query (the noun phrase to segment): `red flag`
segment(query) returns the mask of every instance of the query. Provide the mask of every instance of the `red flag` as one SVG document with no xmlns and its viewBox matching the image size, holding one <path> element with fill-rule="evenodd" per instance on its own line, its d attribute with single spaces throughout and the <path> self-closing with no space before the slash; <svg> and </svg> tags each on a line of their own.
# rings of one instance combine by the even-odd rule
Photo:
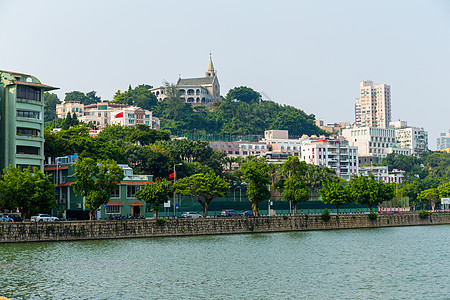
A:
<svg viewBox="0 0 450 300">
<path fill-rule="evenodd" d="M 115 117 L 116 118 L 122 118 L 123 116 L 123 112 L 118 113 Z"/>
<path fill-rule="evenodd" d="M 170 175 L 169 173 L 169 179 L 171 179 L 175 177 L 175 173 L 171 173 Z"/>
</svg>

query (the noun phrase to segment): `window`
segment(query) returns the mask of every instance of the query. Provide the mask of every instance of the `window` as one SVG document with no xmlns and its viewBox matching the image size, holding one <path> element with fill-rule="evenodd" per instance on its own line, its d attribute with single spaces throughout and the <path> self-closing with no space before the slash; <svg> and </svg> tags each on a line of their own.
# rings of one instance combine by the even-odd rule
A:
<svg viewBox="0 0 450 300">
<path fill-rule="evenodd" d="M 17 135 L 26 136 L 39 136 L 40 131 L 36 129 L 24 128 L 17 127 Z"/>
<path fill-rule="evenodd" d="M 17 85 L 17 98 L 24 99 L 32 100 L 37 101 L 41 101 L 41 90 L 38 88 L 22 85 Z"/>
<path fill-rule="evenodd" d="M 127 198 L 133 198 L 135 197 L 135 193 L 140 189 L 140 186 L 136 185 L 130 185 L 128 186 L 127 187 Z"/>
<path fill-rule="evenodd" d="M 34 155 L 39 155 L 39 150 L 41 149 L 37 147 L 25 146 L 16 146 L 16 152 L 17 154 Z"/>
<path fill-rule="evenodd" d="M 30 118 L 36 119 L 40 119 L 40 112 L 34 111 L 17 110 L 17 117 Z"/>
<path fill-rule="evenodd" d="M 120 214 L 121 206 L 119 205 L 111 205 L 106 207 L 106 214 Z"/>
<path fill-rule="evenodd" d="M 111 193 L 111 198 L 120 198 L 120 188 L 119 186 L 115 186 L 112 192 Z"/>
</svg>

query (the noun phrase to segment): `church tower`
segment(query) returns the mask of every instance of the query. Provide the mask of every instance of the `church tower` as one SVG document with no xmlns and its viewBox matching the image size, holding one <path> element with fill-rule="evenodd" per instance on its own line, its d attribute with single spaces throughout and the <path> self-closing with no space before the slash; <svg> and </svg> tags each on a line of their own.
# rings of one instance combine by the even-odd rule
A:
<svg viewBox="0 0 450 300">
<path fill-rule="evenodd" d="M 213 64 L 211 54 L 210 57 L 208 68 L 206 73 L 205 74 L 206 77 L 214 77 L 216 76 Z"/>
</svg>

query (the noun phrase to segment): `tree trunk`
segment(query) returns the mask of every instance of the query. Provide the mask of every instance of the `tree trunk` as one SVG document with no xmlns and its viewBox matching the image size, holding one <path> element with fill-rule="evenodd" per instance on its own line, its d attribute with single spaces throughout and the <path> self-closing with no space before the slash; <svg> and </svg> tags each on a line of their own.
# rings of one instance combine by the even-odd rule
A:
<svg viewBox="0 0 450 300">
<path fill-rule="evenodd" d="M 153 219 L 157 219 L 158 217 L 159 210 L 154 210 L 153 213 Z"/>
<path fill-rule="evenodd" d="M 339 206 L 336 205 L 336 212 L 338 216 L 339 214 Z"/>
<path fill-rule="evenodd" d="M 371 205 L 369 206 L 370 212 L 370 213 L 374 212 L 372 210 L 372 206 Z"/>
<path fill-rule="evenodd" d="M 91 221 L 95 220 L 95 212 L 97 211 L 90 211 L 89 214 L 90 218 L 90 222 Z"/>
<path fill-rule="evenodd" d="M 252 202 L 252 209 L 254 213 L 255 216 L 259 216 L 259 214 L 258 203 L 256 202 Z"/>
<path fill-rule="evenodd" d="M 208 206 L 208 204 L 204 204 L 203 206 L 202 204 L 202 212 L 203 218 L 206 218 L 207 214 Z"/>
<path fill-rule="evenodd" d="M 435 208 L 436 202 L 432 201 L 430 204 L 433 212 L 435 211 Z"/>
<path fill-rule="evenodd" d="M 292 202 L 293 210 L 293 215 L 296 216 L 297 216 L 297 202 Z"/>
</svg>

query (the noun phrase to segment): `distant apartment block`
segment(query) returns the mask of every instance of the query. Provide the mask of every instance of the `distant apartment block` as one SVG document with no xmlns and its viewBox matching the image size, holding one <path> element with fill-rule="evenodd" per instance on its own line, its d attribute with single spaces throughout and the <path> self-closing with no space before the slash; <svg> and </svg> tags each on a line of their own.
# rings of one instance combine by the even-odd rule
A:
<svg viewBox="0 0 450 300">
<path fill-rule="evenodd" d="M 9 166 L 25 168 L 28 167 L 38 167 L 42 172 L 44 168 L 44 110 L 43 95 L 45 91 L 55 90 L 57 88 L 42 84 L 35 76 L 14 72 L 4 71 L 0 71 L 0 169 L 4 169 Z"/>
<path fill-rule="evenodd" d="M 273 153 L 272 157 L 276 156 L 276 154 L 287 154 L 290 156 L 295 156 L 300 157 L 301 151 L 301 146 L 302 144 L 301 139 L 288 139 L 288 130 L 267 130 L 262 141 L 266 143 L 269 151 Z"/>
<path fill-rule="evenodd" d="M 105 102 L 100 102 L 95 104 L 85 105 L 81 104 L 77 101 L 66 101 L 61 104 L 56 105 L 56 109 L 58 118 L 65 118 L 68 112 L 75 113 L 80 121 L 87 123 L 93 123 L 101 129 L 109 125 L 120 125 L 132 128 L 139 124 L 147 125 L 154 129 L 159 129 L 160 123 L 159 119 L 153 116 L 153 112 L 134 106 Z"/>
<path fill-rule="evenodd" d="M 411 149 L 411 155 L 419 156 L 428 151 L 428 132 L 422 128 L 406 126 L 408 124 L 404 121 L 399 121 L 397 122 L 390 122 L 390 126 L 395 129 L 396 138 L 397 142 L 401 148 Z"/>
<path fill-rule="evenodd" d="M 220 86 L 218 78 L 212 62 L 212 58 L 210 57 L 208 68 L 205 74 L 205 77 L 193 78 L 179 78 L 176 85 L 180 92 L 180 98 L 186 102 L 195 105 L 210 105 L 211 103 L 220 99 Z M 150 89 L 151 92 L 157 97 L 158 101 L 164 100 L 167 96 L 165 87 L 161 86 Z"/>
<path fill-rule="evenodd" d="M 268 147 L 265 142 L 260 142 L 238 141 L 234 141 L 230 142 L 226 141 L 209 141 L 209 146 L 217 151 L 221 151 L 225 152 L 228 156 L 238 156 L 245 157 L 251 155 L 260 155 L 268 151 Z"/>
<path fill-rule="evenodd" d="M 407 155 L 411 155 L 411 149 L 403 148 L 399 147 L 396 141 L 395 129 L 391 128 L 360 127 L 356 127 L 352 128 L 347 128 L 342 130 L 342 134 L 351 146 L 356 146 L 358 149 L 359 156 L 375 156 L 383 158 L 390 153 L 395 153 Z"/>
<path fill-rule="evenodd" d="M 404 171 L 396 170 L 395 169 L 390 172 L 388 170 L 388 166 L 360 166 L 359 169 L 359 174 L 369 178 L 370 174 L 374 175 L 376 181 L 382 181 L 386 183 L 402 183 Z"/>
<path fill-rule="evenodd" d="M 437 139 L 437 150 L 443 150 L 450 149 L 450 130 L 446 133 L 441 133 L 439 137 Z"/>
<path fill-rule="evenodd" d="M 358 148 L 354 146 L 349 145 L 349 142 L 342 137 L 337 137 L 339 138 L 320 139 L 305 141 L 301 149 L 301 160 L 309 164 L 312 164 L 327 167 L 336 171 L 336 175 L 346 180 L 350 180 L 351 177 L 358 174 Z"/>
<path fill-rule="evenodd" d="M 350 122 L 329 123 L 325 124 L 322 120 L 316 120 L 315 123 L 316 126 L 323 130 L 328 132 L 333 133 L 339 134 L 343 128 L 349 127 L 351 125 Z"/>
<path fill-rule="evenodd" d="M 388 128 L 391 120 L 391 89 L 389 85 L 385 84 L 374 85 L 372 81 L 362 81 L 360 84 L 360 96 L 355 101 L 355 116 L 356 126 L 363 127 L 371 127 Z"/>
</svg>

